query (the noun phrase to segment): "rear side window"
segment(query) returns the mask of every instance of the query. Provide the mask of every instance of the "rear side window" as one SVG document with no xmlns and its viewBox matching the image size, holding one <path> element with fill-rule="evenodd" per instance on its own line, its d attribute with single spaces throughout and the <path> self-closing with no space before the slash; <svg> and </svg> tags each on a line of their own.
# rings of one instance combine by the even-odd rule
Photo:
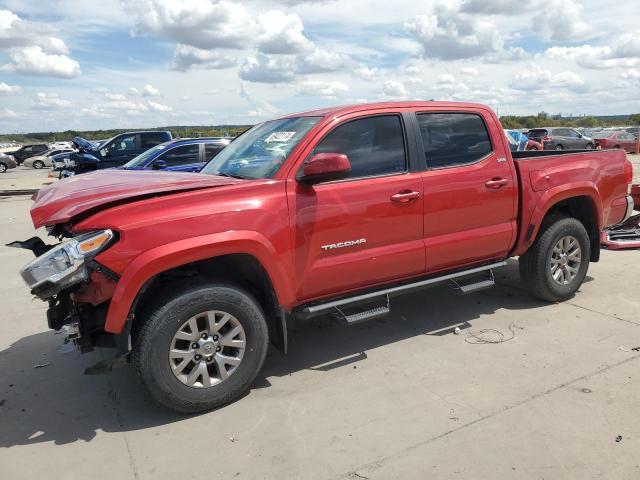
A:
<svg viewBox="0 0 640 480">
<path fill-rule="evenodd" d="M 548 135 L 548 131 L 545 129 L 532 129 L 534 130 L 530 130 L 527 134 L 528 138 L 532 138 L 533 139 L 537 138 L 541 138 Z"/>
<path fill-rule="evenodd" d="M 205 144 L 205 160 L 208 161 L 210 160 L 218 154 L 224 147 L 223 145 L 213 144 Z"/>
<path fill-rule="evenodd" d="M 199 162 L 199 144 L 193 144 L 191 145 L 185 145 L 176 147 L 161 155 L 158 159 L 164 160 L 167 167 L 183 165 Z"/>
<path fill-rule="evenodd" d="M 488 155 L 492 150 L 490 138 L 483 120 L 479 115 L 468 113 L 426 113 L 417 114 L 428 168 L 437 168 L 457 166 L 473 163 Z"/>
<path fill-rule="evenodd" d="M 405 145 L 402 124 L 398 115 L 383 115 L 353 120 L 338 126 L 327 135 L 314 149 L 314 153 L 338 153 L 347 155 L 351 164 L 351 171 L 348 178 L 354 178 L 394 174 L 406 171 L 406 163 Z"/>
<path fill-rule="evenodd" d="M 141 149 L 147 149 L 164 142 L 168 140 L 167 135 L 162 132 L 154 132 L 150 133 L 145 133 L 141 134 Z"/>
<path fill-rule="evenodd" d="M 125 136 L 119 138 L 108 147 L 110 151 L 127 151 L 135 149 L 135 135 L 131 135 Z"/>
</svg>

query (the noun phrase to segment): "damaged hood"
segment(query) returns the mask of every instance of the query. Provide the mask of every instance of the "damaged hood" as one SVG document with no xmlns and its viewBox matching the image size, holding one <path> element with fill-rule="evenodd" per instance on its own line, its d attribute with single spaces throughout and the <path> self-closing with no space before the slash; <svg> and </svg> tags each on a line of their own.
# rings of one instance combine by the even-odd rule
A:
<svg viewBox="0 0 640 480">
<path fill-rule="evenodd" d="M 240 179 L 193 173 L 110 170 L 103 170 L 75 176 L 57 182 L 38 191 L 32 198 L 35 202 L 31 209 L 31 217 L 36 228 L 67 222 L 81 214 L 106 208 L 112 205 L 154 196 L 156 194 L 165 194 L 205 188 L 211 188 L 244 182 Z"/>
</svg>

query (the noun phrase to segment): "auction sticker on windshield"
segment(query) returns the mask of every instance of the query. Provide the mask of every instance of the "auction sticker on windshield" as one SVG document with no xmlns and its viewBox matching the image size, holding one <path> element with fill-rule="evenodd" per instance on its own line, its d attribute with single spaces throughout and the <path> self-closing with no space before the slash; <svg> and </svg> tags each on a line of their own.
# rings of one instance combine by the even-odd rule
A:
<svg viewBox="0 0 640 480">
<path fill-rule="evenodd" d="M 289 132 L 283 131 L 285 132 L 274 132 L 269 135 L 265 140 L 266 143 L 277 142 L 287 142 L 297 133 L 295 132 Z"/>
</svg>

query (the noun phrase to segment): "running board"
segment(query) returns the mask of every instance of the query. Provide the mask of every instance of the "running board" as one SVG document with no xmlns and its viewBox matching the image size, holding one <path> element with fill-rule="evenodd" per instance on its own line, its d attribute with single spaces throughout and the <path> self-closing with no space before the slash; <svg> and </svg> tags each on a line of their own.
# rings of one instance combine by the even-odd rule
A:
<svg viewBox="0 0 640 480">
<path fill-rule="evenodd" d="M 390 295 L 400 293 L 404 293 L 416 289 L 424 288 L 479 273 L 489 271 L 495 268 L 501 267 L 506 265 L 507 261 L 503 261 L 462 271 L 456 272 L 419 281 L 387 288 L 324 303 L 306 306 L 299 311 L 303 316 L 312 316 L 339 307 L 359 303 L 386 295 Z"/>
<path fill-rule="evenodd" d="M 383 296 L 384 301 L 383 305 L 356 305 L 352 306 L 348 305 L 342 308 L 335 307 L 335 311 L 337 312 L 338 316 L 345 320 L 347 323 L 352 324 L 385 316 L 391 311 L 390 306 L 389 294 Z M 344 312 L 345 310 L 350 308 L 357 311 L 353 313 Z M 360 306 L 360 311 L 358 311 L 358 306 Z M 362 310 L 362 308 L 366 308 L 366 310 Z"/>
<path fill-rule="evenodd" d="M 494 275 L 492 270 L 489 270 L 489 276 L 485 278 L 481 278 L 479 279 L 475 278 L 465 279 L 459 281 L 451 280 L 452 287 L 459 292 L 460 295 L 464 295 L 483 290 L 493 287 L 495 283 Z M 464 280 L 470 281 L 470 283 L 464 283 Z"/>
</svg>

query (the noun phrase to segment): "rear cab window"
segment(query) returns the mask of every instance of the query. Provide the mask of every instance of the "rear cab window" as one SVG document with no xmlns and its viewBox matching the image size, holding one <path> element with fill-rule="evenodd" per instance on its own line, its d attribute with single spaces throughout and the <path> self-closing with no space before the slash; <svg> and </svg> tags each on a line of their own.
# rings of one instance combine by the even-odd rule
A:
<svg viewBox="0 0 640 480">
<path fill-rule="evenodd" d="M 418 113 L 417 116 L 428 169 L 433 169 L 459 166 L 475 163 L 481 160 L 493 151 L 489 133 L 482 117 L 477 113 Z"/>
<path fill-rule="evenodd" d="M 347 179 L 351 179 L 403 173 L 407 171 L 407 157 L 405 145 L 405 137 L 400 116 L 395 114 L 373 116 L 350 120 L 336 127 L 323 138 L 314 149 L 313 153 L 337 153 L 346 155 L 350 161 L 351 169 Z"/>
</svg>

